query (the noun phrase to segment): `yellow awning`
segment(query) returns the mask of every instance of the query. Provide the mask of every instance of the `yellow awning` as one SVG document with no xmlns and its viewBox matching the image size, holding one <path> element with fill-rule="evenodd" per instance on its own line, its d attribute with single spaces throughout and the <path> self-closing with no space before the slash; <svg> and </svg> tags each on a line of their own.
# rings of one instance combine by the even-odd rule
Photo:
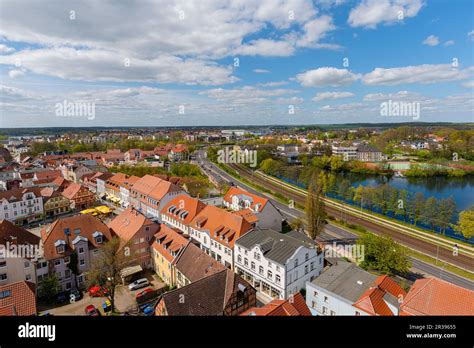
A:
<svg viewBox="0 0 474 348">
<path fill-rule="evenodd" d="M 112 212 L 112 209 L 106 206 L 97 206 L 99 207 L 95 207 L 95 210 L 103 214 L 108 214 Z"/>
<path fill-rule="evenodd" d="M 93 208 L 89 208 L 91 209 L 87 209 L 80 212 L 82 214 L 87 214 L 96 213 L 96 210 Z"/>
</svg>

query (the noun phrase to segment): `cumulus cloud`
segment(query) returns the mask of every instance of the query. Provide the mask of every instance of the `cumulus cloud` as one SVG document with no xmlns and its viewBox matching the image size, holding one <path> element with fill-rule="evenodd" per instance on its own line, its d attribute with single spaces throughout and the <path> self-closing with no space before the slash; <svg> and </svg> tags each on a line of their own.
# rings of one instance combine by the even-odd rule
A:
<svg viewBox="0 0 474 348">
<path fill-rule="evenodd" d="M 403 21 L 406 18 L 415 17 L 424 5 L 423 0 L 363 0 L 354 8 L 349 13 L 348 23 L 353 27 L 376 28 L 379 23 L 390 24 Z"/>
<path fill-rule="evenodd" d="M 282 86 L 288 84 L 288 82 L 286 81 L 276 81 L 274 82 L 258 83 L 257 86 L 262 87 L 277 87 Z"/>
<path fill-rule="evenodd" d="M 7 54 L 15 51 L 15 49 L 11 47 L 9 47 L 3 44 L 0 44 L 0 54 Z"/>
<path fill-rule="evenodd" d="M 433 35 L 429 35 L 425 40 L 423 40 L 422 44 L 430 46 L 437 46 L 440 42 L 438 37 Z"/>
<path fill-rule="evenodd" d="M 270 73 L 270 71 L 265 69 L 254 69 L 253 72 L 260 74 Z"/>
<path fill-rule="evenodd" d="M 474 30 L 471 31 L 467 33 L 468 38 L 470 38 L 473 42 L 474 40 Z"/>
<path fill-rule="evenodd" d="M 269 56 L 279 56 L 284 57 L 293 55 L 295 49 L 293 45 L 289 42 L 285 41 L 279 41 L 267 39 L 257 39 L 259 40 L 254 40 L 235 49 L 233 54 L 239 55 L 243 55 L 254 56 L 258 55 Z"/>
<path fill-rule="evenodd" d="M 111 81 L 122 82 L 129 81 L 171 83 L 179 83 L 193 85 L 215 85 L 235 82 L 237 78 L 233 77 L 231 68 L 222 66 L 196 59 L 183 59 L 173 56 L 165 55 L 152 59 L 147 60 L 121 54 L 113 51 L 95 50 L 84 50 L 62 47 L 20 51 L 7 56 L 0 56 L 0 64 L 6 64 L 13 65 L 19 59 L 22 63 L 22 67 L 35 73 L 57 77 L 65 79 L 91 81 Z"/>
<path fill-rule="evenodd" d="M 471 74 L 469 69 L 458 69 L 449 64 L 440 64 L 436 65 L 424 64 L 424 65 L 400 67 L 396 68 L 376 68 L 371 72 L 363 76 L 362 80 L 364 84 L 371 85 L 393 85 L 419 83 L 424 84 L 429 84 L 441 82 L 460 80 L 468 78 Z"/>
<path fill-rule="evenodd" d="M 324 67 L 316 69 L 307 71 L 296 76 L 296 80 L 303 86 L 307 87 L 340 86 L 348 85 L 356 81 L 360 78 L 361 74 L 355 74 L 350 71 L 346 69 L 339 69 L 331 67 Z"/>
<path fill-rule="evenodd" d="M 445 46 L 451 46 L 455 44 L 455 41 L 453 40 L 449 40 L 445 42 L 444 45 Z"/>
<path fill-rule="evenodd" d="M 350 92 L 321 92 L 316 94 L 316 95 L 312 100 L 314 101 L 331 100 L 347 98 L 355 96 L 354 95 L 354 94 Z"/>
<path fill-rule="evenodd" d="M 25 70 L 23 69 L 12 69 L 14 70 L 10 70 L 8 74 L 9 74 L 9 77 L 13 79 L 24 76 L 25 72 Z"/>
</svg>

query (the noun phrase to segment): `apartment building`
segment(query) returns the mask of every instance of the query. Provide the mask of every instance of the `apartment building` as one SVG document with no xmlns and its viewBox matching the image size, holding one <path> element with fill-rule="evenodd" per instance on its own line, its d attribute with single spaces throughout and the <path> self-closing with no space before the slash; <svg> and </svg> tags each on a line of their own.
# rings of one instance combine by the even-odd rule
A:
<svg viewBox="0 0 474 348">
<path fill-rule="evenodd" d="M 189 235 L 189 226 L 192 221 L 207 205 L 198 199 L 193 198 L 185 194 L 180 194 L 169 201 L 161 211 L 161 221 L 171 227 L 176 228 L 183 232 L 184 234 Z"/>
<path fill-rule="evenodd" d="M 62 195 L 71 201 L 71 209 L 83 209 L 88 208 L 95 204 L 96 200 L 95 195 L 84 186 L 80 184 L 75 183 L 71 183 L 62 193 Z"/>
<path fill-rule="evenodd" d="M 133 184 L 130 190 L 130 200 L 131 206 L 141 212 L 148 217 L 160 220 L 160 213 L 164 206 L 172 199 L 178 195 L 186 193 L 179 186 L 175 185 L 170 182 L 151 175 L 145 175 Z"/>
<path fill-rule="evenodd" d="M 400 300 L 406 296 L 406 292 L 388 276 L 376 276 L 362 269 L 355 264 L 339 259 L 336 263 L 326 269 L 320 276 L 313 280 L 306 283 L 306 302 L 313 315 L 379 315 L 390 316 L 399 314 Z"/>
<path fill-rule="evenodd" d="M 56 274 L 60 285 L 63 291 L 77 287 L 81 288 L 85 286 L 85 273 L 89 270 L 94 259 L 99 254 L 99 248 L 112 238 L 112 233 L 108 227 L 100 220 L 89 214 L 68 217 L 59 219 L 49 226 L 41 229 L 41 238 L 43 245 L 43 258 L 38 260 L 37 273 L 38 284 L 49 274 Z M 76 253 L 79 273 L 76 277 L 68 266 L 71 260 L 71 253 Z"/>
<path fill-rule="evenodd" d="M 293 232 L 284 234 L 271 230 L 255 229 L 236 240 L 234 249 L 235 271 L 261 292 L 272 298 L 281 299 L 287 299 L 306 287 L 306 282 L 311 281 L 321 273 L 323 268 L 323 254 L 314 242 L 301 233 Z"/>
<path fill-rule="evenodd" d="M 279 232 L 282 230 L 282 225 L 283 217 L 273 204 L 267 199 L 236 187 L 231 187 L 224 196 L 223 201 L 224 206 L 235 211 L 249 211 L 250 215 L 254 215 L 256 219 L 255 223 L 258 228 L 265 229 L 272 229 Z"/>
<path fill-rule="evenodd" d="M 41 195 L 41 188 L 16 188 L 11 190 L 0 192 L 0 220 L 6 219 L 6 220 L 14 222 L 21 225 L 33 222 L 41 219 L 44 212 L 43 205 L 43 199 Z"/>
<path fill-rule="evenodd" d="M 41 256 L 40 243 L 40 238 L 25 229 L 18 226 L 7 220 L 0 220 L 0 286 L 16 282 L 28 281 L 36 284 L 35 259 Z"/>
<path fill-rule="evenodd" d="M 206 206 L 192 221 L 189 226 L 189 236 L 199 243 L 201 249 L 213 258 L 224 265 L 229 268 L 234 268 L 234 244 L 237 239 L 253 229 L 253 225 L 242 216 L 214 206 Z"/>
<path fill-rule="evenodd" d="M 113 233 L 121 239 L 121 244 L 123 248 L 128 248 L 129 261 L 127 259 L 127 266 L 140 265 L 143 269 L 148 269 L 152 268 L 152 260 L 151 245 L 153 242 L 153 236 L 157 233 L 160 228 L 160 225 L 147 218 L 143 214 L 132 208 L 128 208 L 117 216 L 107 225 Z"/>
</svg>

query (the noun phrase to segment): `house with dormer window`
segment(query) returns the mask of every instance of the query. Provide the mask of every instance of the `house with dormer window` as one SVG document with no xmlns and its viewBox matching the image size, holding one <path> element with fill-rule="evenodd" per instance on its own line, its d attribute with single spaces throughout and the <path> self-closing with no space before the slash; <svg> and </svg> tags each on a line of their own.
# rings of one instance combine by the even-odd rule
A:
<svg viewBox="0 0 474 348">
<path fill-rule="evenodd" d="M 43 258 L 37 261 L 36 274 L 39 285 L 48 274 L 56 274 L 60 285 L 63 291 L 77 287 L 82 288 L 85 284 L 87 271 L 89 270 L 94 259 L 98 254 L 99 248 L 112 238 L 113 232 L 100 220 L 90 214 L 86 214 L 59 219 L 49 226 L 41 229 L 41 236 L 43 247 Z M 76 253 L 79 273 L 75 276 L 71 271 L 69 265 L 72 253 Z"/>
<path fill-rule="evenodd" d="M 242 212 L 243 215 L 251 216 L 255 221 L 255 226 L 264 229 L 272 229 L 280 232 L 282 228 L 283 217 L 273 204 L 267 199 L 236 187 L 231 187 L 227 192 L 223 198 L 223 203 L 225 207 L 234 211 Z M 251 220 L 248 217 L 247 220 Z"/>
<path fill-rule="evenodd" d="M 191 197 L 185 194 L 180 194 L 169 201 L 161 211 L 161 221 L 173 228 L 176 228 L 188 236 L 189 233 L 189 225 L 194 218 L 206 207 L 206 204 L 199 200 Z"/>
<path fill-rule="evenodd" d="M 234 261 L 233 256 L 234 244 L 237 239 L 252 230 L 254 227 L 250 222 L 241 215 L 213 206 L 208 205 L 191 221 L 189 228 L 189 236 L 199 243 L 201 249 L 213 258 L 227 267 L 233 269 Z"/>
<path fill-rule="evenodd" d="M 41 195 L 41 188 L 16 188 L 6 191 L 0 192 L 0 220 L 6 220 L 14 222 L 17 224 L 27 224 L 41 219 L 44 212 L 43 202 L 43 198 Z"/>
</svg>

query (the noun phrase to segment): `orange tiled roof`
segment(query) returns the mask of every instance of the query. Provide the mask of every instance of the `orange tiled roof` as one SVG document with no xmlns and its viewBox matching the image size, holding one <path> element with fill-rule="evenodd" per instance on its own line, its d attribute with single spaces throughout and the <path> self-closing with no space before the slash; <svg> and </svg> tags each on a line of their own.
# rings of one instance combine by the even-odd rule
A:
<svg viewBox="0 0 474 348">
<path fill-rule="evenodd" d="M 250 206 L 254 211 L 255 209 L 255 205 L 260 204 L 259 213 L 264 207 L 268 201 L 268 199 L 259 196 L 249 192 L 241 189 L 237 187 L 231 187 L 227 192 L 223 198 L 226 202 L 231 203 L 232 203 L 232 197 L 236 195 L 244 195 L 249 197 L 253 200 Z"/>
<path fill-rule="evenodd" d="M 407 293 L 394 281 L 386 275 L 377 277 L 373 286 L 366 290 L 353 305 L 355 307 L 362 310 L 367 313 L 374 315 L 391 316 L 398 313 L 393 313 L 385 300 L 386 296 L 392 296 L 391 298 L 392 302 L 397 301 L 400 297 L 403 298 Z"/>
<path fill-rule="evenodd" d="M 303 297 L 299 292 L 293 296 L 292 300 L 274 300 L 262 307 L 254 307 L 249 309 L 241 314 L 241 316 L 311 316 L 311 312 L 307 306 Z"/>
<path fill-rule="evenodd" d="M 9 316 L 13 315 L 22 316 L 32 316 L 37 314 L 36 306 L 36 301 L 35 284 L 28 281 L 21 281 L 14 283 L 8 284 L 0 287 L 0 304 L 0 316 Z"/>
<path fill-rule="evenodd" d="M 236 239 L 237 239 L 252 229 L 252 225 L 244 218 L 236 214 L 217 207 L 208 205 L 197 215 L 190 224 L 194 229 L 202 231 L 209 231 L 211 238 L 220 243 L 228 246 L 232 248 Z"/>
<path fill-rule="evenodd" d="M 44 258 L 48 260 L 66 256 L 70 254 L 73 246 L 72 241 L 78 236 L 75 231 L 80 231 L 79 236 L 81 236 L 88 239 L 90 247 L 95 248 L 100 247 L 92 236 L 95 231 L 103 233 L 104 241 L 112 239 L 112 234 L 109 228 L 100 220 L 90 214 L 84 214 L 58 219 L 48 227 L 44 227 L 41 231 L 41 237 L 43 242 Z M 58 254 L 54 243 L 59 240 L 64 240 L 66 243 L 66 249 L 65 253 Z M 69 231 L 69 235 L 64 234 L 67 228 Z"/>
<path fill-rule="evenodd" d="M 193 220 L 195 216 L 203 210 L 206 206 L 206 204 L 197 199 L 184 194 L 182 194 L 177 196 L 171 200 L 167 204 L 161 211 L 161 213 L 179 221 L 184 224 L 189 224 Z M 171 213 L 169 209 L 174 206 L 175 208 Z M 182 217 L 185 212 L 186 212 L 184 219 Z"/>
<path fill-rule="evenodd" d="M 167 193 L 171 192 L 175 192 L 180 190 L 180 188 L 165 180 L 149 175 L 145 175 L 134 183 L 132 186 L 132 189 L 143 195 L 148 196 L 158 201 L 160 201 Z"/>
<path fill-rule="evenodd" d="M 190 241 L 182 235 L 176 231 L 163 224 L 162 224 L 159 232 L 155 236 L 155 240 L 152 246 L 156 251 L 170 262 L 174 260 L 175 256 L 172 255 L 171 252 L 175 252 L 176 254 Z"/>
<path fill-rule="evenodd" d="M 158 225 L 134 209 L 128 208 L 117 216 L 107 225 L 116 235 L 120 237 L 123 242 L 126 243 L 131 240 L 134 236 L 142 227 L 155 225 L 158 230 Z"/>
<path fill-rule="evenodd" d="M 432 277 L 433 278 L 420 279 L 416 280 L 400 306 L 401 315 L 451 315 L 474 316 L 474 291 L 463 288 L 445 281 L 438 278 Z"/>
</svg>

